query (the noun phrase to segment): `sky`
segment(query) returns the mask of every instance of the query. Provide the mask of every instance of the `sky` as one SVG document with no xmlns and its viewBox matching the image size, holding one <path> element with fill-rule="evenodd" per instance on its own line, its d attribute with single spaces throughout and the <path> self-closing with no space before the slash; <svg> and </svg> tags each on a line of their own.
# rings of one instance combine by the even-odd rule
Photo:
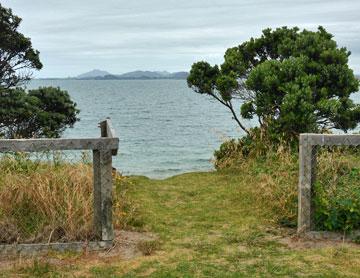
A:
<svg viewBox="0 0 360 278">
<path fill-rule="evenodd" d="M 259 36 L 262 30 L 269 27 L 292 26 L 315 30 L 320 24 L 333 34 L 339 46 L 345 46 L 353 53 L 350 57 L 350 65 L 356 73 L 360 73 L 360 0 L 354 0 L 190 0 L 135 0 L 129 1 L 115 0 L 0 0 L 2 5 L 13 9 L 13 12 L 23 19 L 20 31 L 32 39 L 33 46 L 40 51 L 40 57 L 44 65 L 40 72 L 35 73 L 35 77 L 63 77 L 74 76 L 93 69 L 101 69 L 117 74 L 135 70 L 180 71 L 188 71 L 194 61 L 205 60 L 213 64 L 221 64 L 226 49 L 237 45 L 250 38 Z"/>
</svg>

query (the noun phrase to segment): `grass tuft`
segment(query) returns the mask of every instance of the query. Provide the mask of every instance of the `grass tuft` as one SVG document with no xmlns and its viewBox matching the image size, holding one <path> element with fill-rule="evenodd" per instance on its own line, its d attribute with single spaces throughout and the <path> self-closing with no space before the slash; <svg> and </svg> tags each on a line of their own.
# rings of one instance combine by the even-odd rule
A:
<svg viewBox="0 0 360 278">
<path fill-rule="evenodd" d="M 155 251 L 159 250 L 160 246 L 160 244 L 159 240 L 142 240 L 144 241 L 140 241 L 137 245 L 137 247 L 141 252 L 144 256 L 149 256 L 154 254 L 155 252 Z"/>
</svg>

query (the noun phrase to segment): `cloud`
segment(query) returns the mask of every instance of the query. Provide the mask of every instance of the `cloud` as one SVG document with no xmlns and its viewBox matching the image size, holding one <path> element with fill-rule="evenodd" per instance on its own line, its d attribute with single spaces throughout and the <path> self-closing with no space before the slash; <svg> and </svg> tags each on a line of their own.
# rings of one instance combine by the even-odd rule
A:
<svg viewBox="0 0 360 278">
<path fill-rule="evenodd" d="M 176 70 L 187 70 L 193 62 L 199 59 L 206 59 L 213 63 L 221 63 L 224 52 L 227 48 L 260 34 L 261 30 L 268 27 L 289 26 L 299 26 L 303 28 L 316 29 L 318 25 L 322 25 L 334 34 L 339 46 L 346 46 L 353 54 L 349 62 L 356 71 L 360 73 L 360 20 L 358 16 L 360 11 L 360 3 L 348 0 L 338 1 L 333 0 L 303 1 L 277 0 L 272 1 L 264 0 L 206 0 L 186 1 L 162 0 L 139 0 L 135 1 L 109 0 L 100 1 L 96 0 L 46 0 L 2 0 L 3 5 L 11 8 L 24 19 L 20 30 L 31 38 L 35 47 L 40 50 L 42 60 L 45 66 L 39 76 L 65 76 L 74 75 L 97 67 L 117 73 L 137 69 Z"/>
</svg>

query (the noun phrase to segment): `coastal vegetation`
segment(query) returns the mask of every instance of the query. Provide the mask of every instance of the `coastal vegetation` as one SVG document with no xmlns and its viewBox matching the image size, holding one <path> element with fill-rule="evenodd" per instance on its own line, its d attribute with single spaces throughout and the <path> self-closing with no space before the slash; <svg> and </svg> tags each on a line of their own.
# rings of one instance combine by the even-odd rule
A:
<svg viewBox="0 0 360 278">
<path fill-rule="evenodd" d="M 43 67 L 39 56 L 40 52 L 32 47 L 31 40 L 18 31 L 21 22 L 21 18 L 13 14 L 12 10 L 4 7 L 0 3 L 0 137 L 7 138 L 57 137 L 59 137 L 65 128 L 73 126 L 75 122 L 79 120 L 77 117 L 79 111 L 67 92 L 58 88 L 46 87 L 35 90 L 27 91 L 23 87 L 31 78 L 34 70 L 39 70 Z"/>
<path fill-rule="evenodd" d="M 360 105 L 354 103 L 350 96 L 359 90 L 359 82 L 348 65 L 348 59 L 351 53 L 344 47 L 338 47 L 332 35 L 320 26 L 316 32 L 305 30 L 301 31 L 296 27 L 292 28 L 284 27 L 273 30 L 265 28 L 260 38 L 252 38 L 236 47 L 230 48 L 225 52 L 223 64 L 212 66 L 204 61 L 193 63 L 188 80 L 188 84 L 195 92 L 207 95 L 215 99 L 230 110 L 237 124 L 249 138 L 244 140 L 267 140 L 270 145 L 282 143 L 297 145 L 299 133 L 311 132 L 320 133 L 335 129 L 342 130 L 346 132 L 355 128 L 360 120 Z M 257 120 L 258 125 L 251 128 L 246 126 L 244 120 L 253 118 Z M 241 99 L 241 108 L 234 107 L 233 99 Z"/>
<path fill-rule="evenodd" d="M 80 161 L 71 161 L 59 152 L 48 152 L 37 156 L 36 158 L 24 153 L 6 154 L 0 158 L 0 170 L 2 174 L 0 178 L 0 244 L 52 242 L 89 241 L 94 239 L 93 214 L 93 168 L 90 162 L 88 153 L 83 153 Z M 113 179 L 115 192 L 114 197 L 114 223 L 116 229 L 124 229 L 133 220 L 125 213 L 131 210 L 125 195 L 127 179 L 118 173 L 114 173 Z M 133 211 L 130 215 L 134 215 Z"/>
<path fill-rule="evenodd" d="M 260 176 L 264 180 L 254 183 L 259 201 L 266 204 L 267 208 L 274 212 L 274 220 L 279 226 L 296 228 L 297 224 L 298 178 L 299 167 L 298 154 L 289 149 L 281 147 L 265 152 L 266 147 L 258 152 L 246 151 L 245 155 L 241 144 L 233 140 L 223 144 L 220 150 L 215 152 L 217 171 L 229 170 L 241 172 L 248 172 L 249 167 L 255 172 L 254 176 Z M 337 231 L 345 234 L 360 228 L 360 160 L 358 156 L 359 152 L 356 147 L 332 147 L 318 150 L 317 169 L 313 200 L 315 207 L 314 214 L 315 230 L 322 231 Z"/>
<path fill-rule="evenodd" d="M 211 96 L 230 110 L 237 124 L 245 134 L 241 139 L 224 142 L 214 154 L 216 171 L 184 174 L 161 180 L 139 176 L 125 177 L 113 170 L 113 218 L 116 231 L 129 232 L 128 238 L 121 234 L 115 239 L 113 247 L 103 252 L 89 252 L 86 248 L 81 252 L 49 252 L 25 259 L 21 256 L 0 259 L 0 277 L 22 276 L 35 277 L 139 277 L 250 277 L 254 276 L 323 277 L 357 276 L 360 271 L 360 259 L 359 238 L 352 242 L 346 242 L 348 233 L 360 227 L 360 168 L 359 151 L 353 148 L 324 148 L 318 152 L 318 179 L 315 185 L 315 211 L 316 229 L 341 232 L 345 239 L 341 242 L 311 240 L 299 237 L 295 229 L 297 223 L 298 135 L 303 132 L 329 132 L 335 128 L 347 132 L 356 127 L 360 120 L 360 107 L 349 98 L 360 86 L 348 64 L 349 52 L 344 48 L 339 48 L 328 32 L 320 26 L 316 32 L 284 27 L 274 30 L 266 29 L 260 38 L 252 39 L 226 51 L 224 63 L 220 67 L 201 62 L 193 64 L 187 83 L 198 93 Z M 76 241 L 88 242 L 93 239 L 93 187 L 92 165 L 85 153 L 81 161 L 73 162 L 56 152 L 37 159 L 23 153 L 7 153 L 0 157 L 0 244 Z M 0 67 L 0 130 L 2 138 L 59 137 L 65 128 L 73 126 L 79 112 L 67 93 L 59 88 L 46 87 L 28 91 L 20 87 L 32 76 L 22 70 L 40 70 L 39 51 L 33 49 L 30 40 L 17 31 L 22 20 L 0 5 L 1 26 L 0 55 L 3 62 Z M 153 234 L 155 239 L 136 242 L 137 252 L 115 252 L 120 242 L 130 245 L 131 233 Z M 243 119 L 258 119 L 258 126 L 248 128 Z M 236 98 L 243 100 L 240 109 L 233 105 Z"/>
<path fill-rule="evenodd" d="M 0 136 L 6 138 L 59 137 L 66 128 L 73 126 L 75 122 L 79 120 L 77 116 L 79 111 L 67 92 L 63 91 L 59 88 L 49 87 L 45 87 L 27 91 L 23 88 L 5 89 L 0 89 Z"/>
<path fill-rule="evenodd" d="M 255 276 L 266 277 L 273 276 L 296 277 L 356 277 L 360 270 L 360 253 L 358 245 L 344 242 L 315 241 L 298 238 L 295 229 L 279 225 L 279 220 L 285 222 L 296 217 L 296 200 L 297 168 L 296 159 L 280 152 L 273 154 L 266 159 L 254 158 L 246 163 L 238 164 L 238 168 L 224 169 L 207 173 L 189 173 L 162 180 L 149 179 L 145 177 L 129 177 L 125 185 L 117 188 L 116 193 L 118 200 L 127 204 L 126 209 L 122 208 L 122 215 L 127 217 L 126 230 L 154 233 L 158 236 L 157 242 L 139 244 L 139 248 L 150 256 L 137 256 L 125 259 L 122 253 L 109 256 L 105 253 L 70 253 L 61 254 L 52 252 L 29 259 L 22 258 L 12 259 L 10 263 L 4 263 L 0 276 L 23 275 L 29 277 L 208 277 L 246 277 Z M 121 244 L 116 240 L 115 245 Z"/>
<path fill-rule="evenodd" d="M 335 129 L 346 133 L 356 128 L 360 120 L 360 104 L 354 103 L 350 96 L 359 90 L 359 82 L 348 64 L 349 51 L 344 47 L 338 47 L 332 35 L 320 26 L 317 31 L 300 30 L 296 27 L 292 28 L 284 27 L 273 30 L 265 29 L 259 38 L 254 38 L 226 51 L 223 64 L 219 66 L 202 61 L 193 64 L 188 80 L 188 85 L 197 93 L 210 96 L 229 109 L 235 122 L 246 135 L 237 140 L 233 139 L 223 143 L 214 154 L 216 169 L 236 168 L 251 163 L 252 159 L 267 160 L 280 150 L 281 155 L 276 158 L 274 163 L 279 162 L 293 161 L 294 167 L 285 163 L 278 167 L 286 165 L 292 170 L 298 163 L 298 145 L 300 133 L 330 133 Z M 359 227 L 360 215 L 360 197 L 358 187 L 360 183 L 359 162 L 356 150 L 328 148 L 320 151 L 320 161 L 324 160 L 330 163 L 319 166 L 319 177 L 328 179 L 324 182 L 317 182 L 315 186 L 316 222 L 318 229 L 345 231 L 352 230 Z M 290 194 L 284 196 L 284 210 L 278 213 L 280 223 L 296 227 L 296 187 L 292 188 L 292 193 L 280 183 L 275 183 L 272 193 L 284 191 Z M 255 119 L 258 124 L 252 127 L 245 126 L 245 119 Z M 234 107 L 234 99 L 241 99 L 240 108 Z M 336 155 L 340 156 L 339 161 L 333 159 Z M 277 201 L 272 204 L 277 207 Z M 266 188 L 271 189 L 270 183 Z"/>
</svg>

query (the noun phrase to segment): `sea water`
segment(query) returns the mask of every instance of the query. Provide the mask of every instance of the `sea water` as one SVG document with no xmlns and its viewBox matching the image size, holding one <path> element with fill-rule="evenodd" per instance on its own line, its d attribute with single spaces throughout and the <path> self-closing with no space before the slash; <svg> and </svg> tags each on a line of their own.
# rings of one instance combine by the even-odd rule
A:
<svg viewBox="0 0 360 278">
<path fill-rule="evenodd" d="M 227 108 L 207 96 L 197 94 L 188 87 L 185 80 L 34 80 L 27 85 L 29 89 L 44 86 L 59 86 L 62 90 L 67 90 L 81 111 L 79 115 L 80 120 L 74 127 L 65 131 L 62 137 L 71 138 L 99 137 L 98 123 L 105 118 L 110 117 L 117 135 L 120 139 L 119 154 L 113 160 L 114 167 L 126 175 L 143 175 L 153 178 L 163 178 L 182 173 L 194 171 L 208 171 L 213 169 L 212 159 L 214 150 L 226 139 L 239 137 L 244 134 L 237 126 Z M 239 102 L 235 107 L 239 111 Z"/>
</svg>

